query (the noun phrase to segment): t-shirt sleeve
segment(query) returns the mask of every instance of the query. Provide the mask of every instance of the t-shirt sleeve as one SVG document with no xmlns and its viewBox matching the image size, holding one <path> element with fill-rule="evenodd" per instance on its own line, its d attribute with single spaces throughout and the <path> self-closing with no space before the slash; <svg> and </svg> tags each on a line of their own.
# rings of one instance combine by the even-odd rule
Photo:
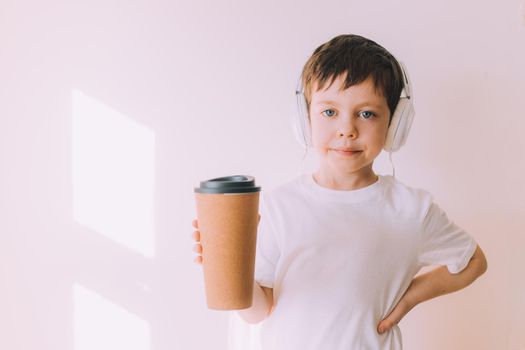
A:
<svg viewBox="0 0 525 350">
<path fill-rule="evenodd" d="M 258 227 L 257 236 L 256 252 L 255 271 L 254 279 L 262 286 L 273 288 L 276 265 L 280 255 L 270 211 L 267 209 L 268 202 L 263 194 L 261 194 L 260 201 L 259 210 L 261 217 Z"/>
<path fill-rule="evenodd" d="M 419 253 L 419 262 L 422 266 L 429 265 L 436 265 L 447 266 L 450 273 L 459 273 L 467 266 L 477 246 L 477 242 L 463 229 L 455 224 L 435 202 L 432 202 L 424 218 Z"/>
</svg>

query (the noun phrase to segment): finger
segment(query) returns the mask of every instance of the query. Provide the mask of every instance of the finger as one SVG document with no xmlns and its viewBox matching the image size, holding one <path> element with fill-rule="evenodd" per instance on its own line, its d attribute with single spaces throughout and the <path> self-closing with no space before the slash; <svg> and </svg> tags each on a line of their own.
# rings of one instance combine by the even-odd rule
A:
<svg viewBox="0 0 525 350">
<path fill-rule="evenodd" d="M 198 229 L 198 221 L 199 220 L 195 219 L 192 221 L 192 225 L 193 227 Z"/>
<path fill-rule="evenodd" d="M 200 242 L 201 238 L 200 232 L 198 231 L 193 231 L 192 236 L 192 237 L 195 241 Z"/>
<path fill-rule="evenodd" d="M 382 321 L 381 322 L 378 326 L 377 330 L 379 334 L 382 334 L 389 331 L 394 325 L 389 322 L 391 321 L 387 321 L 386 319 Z"/>
<path fill-rule="evenodd" d="M 259 213 L 258 218 L 258 224 L 260 222 L 261 216 Z"/>
<path fill-rule="evenodd" d="M 200 254 L 201 252 L 202 254 L 202 245 L 200 244 L 195 244 L 193 247 L 193 251 Z"/>
<path fill-rule="evenodd" d="M 202 256 L 198 256 L 194 258 L 194 262 L 197 264 L 203 265 L 202 264 Z"/>
<path fill-rule="evenodd" d="M 381 321 L 378 327 L 378 332 L 381 334 L 388 331 L 398 323 L 398 321 L 394 319 L 395 318 L 391 315 Z"/>
<path fill-rule="evenodd" d="M 380 334 L 382 334 L 387 331 L 388 331 L 393 327 L 398 324 L 403 317 L 406 313 L 401 307 L 396 306 L 392 312 L 384 319 L 380 322 L 377 329 Z"/>
</svg>

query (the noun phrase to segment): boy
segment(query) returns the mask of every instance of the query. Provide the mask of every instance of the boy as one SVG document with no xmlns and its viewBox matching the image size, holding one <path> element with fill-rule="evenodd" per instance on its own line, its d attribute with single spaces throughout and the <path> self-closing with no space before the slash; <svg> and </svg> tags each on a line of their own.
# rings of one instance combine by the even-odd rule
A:
<svg viewBox="0 0 525 350">
<path fill-rule="evenodd" d="M 329 349 L 334 350 L 379 349 L 383 350 L 402 349 L 401 333 L 397 324 L 413 307 L 426 300 L 464 288 L 486 271 L 487 263 L 483 253 L 472 237 L 450 220 L 428 192 L 406 186 L 391 176 L 376 175 L 373 170 L 373 162 L 385 145 L 390 124 L 405 85 L 402 68 L 388 51 L 373 41 L 356 35 L 340 35 L 317 48 L 304 66 L 301 78 L 308 115 L 309 141 L 319 155 L 320 163 L 318 170 L 311 174 L 305 174 L 261 196 L 253 301 L 252 308 L 237 311 L 246 322 L 257 323 L 265 320 L 260 329 L 262 349 L 283 350 Z M 441 265 L 440 267 L 414 278 L 424 265 Z M 201 253 L 203 248 L 197 244 L 194 251 Z M 199 231 L 194 231 L 194 239 L 199 240 Z M 199 255 L 195 262 L 203 262 Z"/>
</svg>

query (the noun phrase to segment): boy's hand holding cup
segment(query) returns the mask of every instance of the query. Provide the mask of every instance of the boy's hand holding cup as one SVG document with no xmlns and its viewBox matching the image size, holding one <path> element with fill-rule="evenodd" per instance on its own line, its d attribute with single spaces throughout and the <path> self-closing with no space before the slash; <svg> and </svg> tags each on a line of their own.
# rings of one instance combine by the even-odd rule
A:
<svg viewBox="0 0 525 350">
<path fill-rule="evenodd" d="M 254 177 L 237 175 L 202 181 L 200 187 L 195 188 L 195 198 L 197 209 L 197 219 L 192 222 L 194 228 L 193 237 L 198 243 L 194 246 L 194 251 L 202 255 L 195 257 L 195 262 L 203 266 L 207 302 L 208 308 L 219 310 L 235 310 L 248 308 L 252 306 L 253 289 L 257 227 L 260 217 L 258 213 L 260 187 L 256 187 Z"/>
</svg>

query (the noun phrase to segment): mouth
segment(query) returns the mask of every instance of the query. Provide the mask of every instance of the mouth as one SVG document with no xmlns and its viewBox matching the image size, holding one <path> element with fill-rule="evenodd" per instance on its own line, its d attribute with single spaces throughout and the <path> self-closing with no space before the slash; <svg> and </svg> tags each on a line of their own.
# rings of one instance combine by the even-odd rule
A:
<svg viewBox="0 0 525 350">
<path fill-rule="evenodd" d="M 362 150 L 358 150 L 342 148 L 338 148 L 340 149 L 331 149 L 334 151 L 339 154 L 347 156 L 350 156 L 358 154 L 361 152 L 362 152 Z"/>
</svg>

